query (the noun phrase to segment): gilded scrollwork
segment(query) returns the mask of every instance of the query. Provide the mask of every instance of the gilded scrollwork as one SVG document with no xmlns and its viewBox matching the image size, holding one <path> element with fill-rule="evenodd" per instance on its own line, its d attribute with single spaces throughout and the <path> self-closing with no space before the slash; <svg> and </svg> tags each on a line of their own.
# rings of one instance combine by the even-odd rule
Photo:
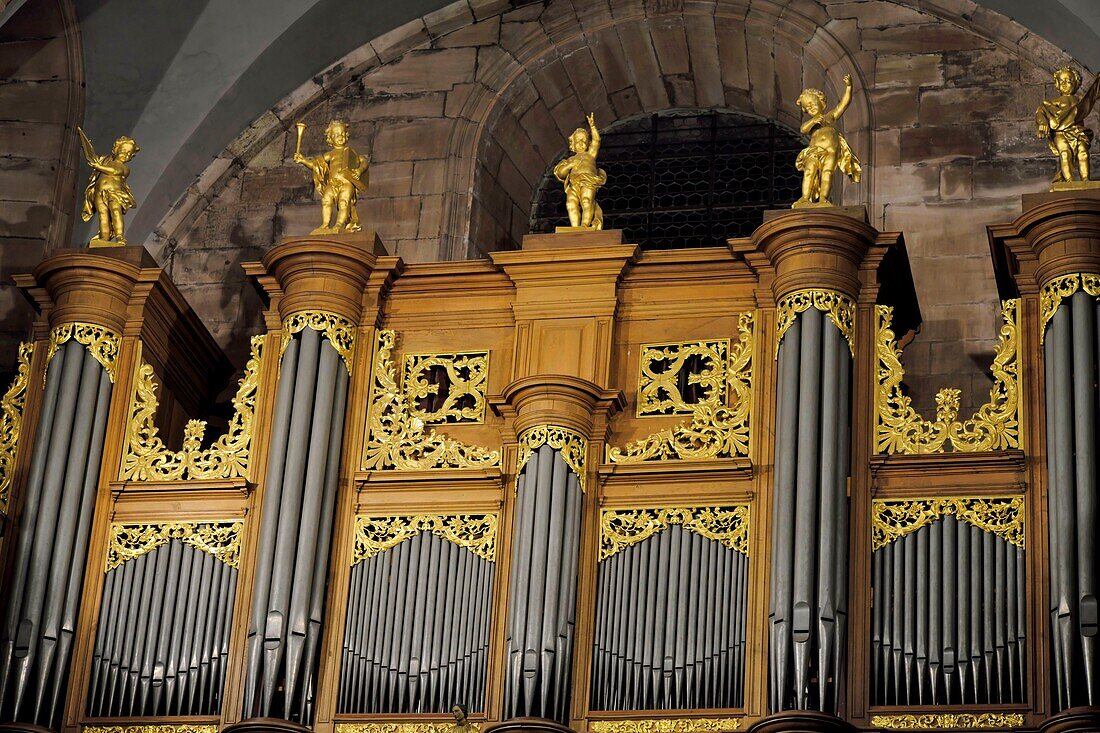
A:
<svg viewBox="0 0 1100 733">
<path fill-rule="evenodd" d="M 611 509 L 602 511 L 600 521 L 600 561 L 607 559 L 629 546 L 647 539 L 670 525 L 679 525 L 706 538 L 716 541 L 748 557 L 749 507 L 745 505 L 717 507 L 687 507 L 644 509 Z"/>
<path fill-rule="evenodd" d="M 82 728 L 83 733 L 217 733 L 218 726 L 214 724 L 145 724 L 141 725 L 122 725 L 86 726 Z"/>
<path fill-rule="evenodd" d="M 580 490 L 584 493 L 586 483 L 585 470 L 588 445 L 587 439 L 579 433 L 564 427 L 551 425 L 542 425 L 526 429 L 519 437 L 519 451 L 516 472 L 516 486 L 518 490 L 518 478 L 534 452 L 545 443 L 559 451 L 565 463 L 578 478 Z"/>
<path fill-rule="evenodd" d="M 727 357 L 729 350 L 729 340 L 701 340 L 703 341 L 642 345 L 639 363 L 639 380 L 636 412 L 638 416 L 660 416 L 692 413 L 698 404 L 722 405 L 726 400 Z M 703 395 L 697 400 L 690 403 L 680 390 L 680 375 L 689 367 L 691 360 L 697 360 L 702 368 L 697 372 L 687 372 L 686 385 L 698 387 Z M 664 365 L 664 369 L 657 371 L 658 365 Z"/>
<path fill-rule="evenodd" d="M 70 322 L 51 329 L 45 363 L 46 369 L 59 348 L 69 340 L 75 340 L 85 346 L 89 352 L 103 367 L 107 373 L 111 382 L 115 382 L 121 339 L 117 334 L 105 327 L 90 323 Z"/>
<path fill-rule="evenodd" d="M 350 320 L 340 315 L 325 311 L 301 311 L 284 318 L 282 325 L 282 338 L 280 354 L 284 353 L 293 336 L 307 328 L 320 332 L 325 336 L 344 362 L 349 375 L 352 373 L 352 356 L 354 344 L 355 326 Z"/>
<path fill-rule="evenodd" d="M 353 540 L 352 565 L 390 549 L 422 532 L 426 531 L 466 549 L 490 562 L 495 560 L 497 525 L 497 514 L 482 514 L 432 515 L 380 516 L 356 516 Z"/>
<path fill-rule="evenodd" d="M 754 322 L 752 313 L 741 313 L 738 321 L 739 339 L 729 347 L 725 379 L 730 406 L 708 401 L 694 405 L 690 419 L 622 447 L 608 446 L 606 456 L 609 463 L 637 463 L 653 460 L 701 460 L 748 455 L 752 406 L 752 362 L 754 347 Z"/>
<path fill-rule="evenodd" d="M 158 404 L 156 393 L 157 387 L 152 367 L 142 362 L 135 375 L 125 450 L 119 476 L 120 480 L 139 481 L 174 481 L 179 480 L 249 478 L 250 463 L 257 394 L 261 375 L 263 336 L 257 336 L 251 340 L 251 355 L 233 401 L 234 412 L 227 431 L 207 449 L 201 447 L 207 423 L 201 420 L 191 420 L 185 425 L 182 450 L 170 451 L 159 436 L 155 421 Z"/>
<path fill-rule="evenodd" d="M 925 420 L 912 406 L 912 399 L 903 391 L 904 369 L 900 361 L 901 353 L 891 329 L 892 309 L 886 306 L 877 306 L 878 323 L 876 345 L 877 370 L 876 405 L 876 449 L 878 453 L 925 454 L 944 452 L 970 452 L 1009 449 L 1019 447 L 1019 415 L 1017 299 L 1002 302 L 1003 322 L 991 369 L 994 379 L 989 398 L 968 420 L 957 420 L 960 403 L 960 389 L 942 388 L 936 395 L 937 411 L 935 421 Z"/>
<path fill-rule="evenodd" d="M 1024 498 L 1020 496 L 963 498 L 949 497 L 921 499 L 873 500 L 872 505 L 872 549 L 877 550 L 947 515 L 953 515 L 960 521 L 996 535 L 1019 548 L 1025 547 L 1025 525 Z"/>
<path fill-rule="evenodd" d="M 703 733 L 733 731 L 739 730 L 741 723 L 741 718 L 663 718 L 659 719 L 611 720 L 594 721 L 589 724 L 590 733 Z"/>
<path fill-rule="evenodd" d="M 850 298 L 840 293 L 830 290 L 807 289 L 794 292 L 781 299 L 777 306 L 777 315 L 775 356 L 778 357 L 779 346 L 785 334 L 795 322 L 799 314 L 813 308 L 825 314 L 841 332 L 849 345 L 853 358 L 855 354 L 854 345 L 854 328 L 855 304 Z"/>
<path fill-rule="evenodd" d="M 390 470 L 418 470 L 456 468 L 487 468 L 500 466 L 500 451 L 468 445 L 443 435 L 427 427 L 423 419 L 416 416 L 408 394 L 398 386 L 393 354 L 396 343 L 396 333 L 391 330 L 379 330 L 373 361 L 371 394 L 369 399 L 367 439 L 361 464 L 363 470 L 377 469 Z"/>
<path fill-rule="evenodd" d="M 336 733 L 455 733 L 460 730 L 464 733 L 479 733 L 481 727 L 479 723 L 468 722 L 463 726 L 458 726 L 454 723 L 440 722 L 415 721 L 411 722 L 370 722 L 336 723 L 335 727 Z"/>
<path fill-rule="evenodd" d="M 1044 342 L 1047 325 L 1057 312 L 1063 300 L 1070 298 L 1077 292 L 1081 290 L 1096 298 L 1100 298 L 1100 274 L 1090 273 L 1076 273 L 1054 278 L 1047 283 L 1040 289 L 1040 343 Z"/>
<path fill-rule="evenodd" d="M 485 395 L 488 379 L 489 355 L 487 351 L 448 354 L 405 354 L 404 359 L 404 389 L 411 406 L 411 414 L 426 424 L 453 423 L 480 423 L 484 421 L 486 405 Z M 440 385 L 430 382 L 430 375 L 433 369 L 442 369 L 446 376 L 447 386 L 442 404 L 436 409 L 426 412 L 419 402 L 426 398 L 439 395 Z"/>
<path fill-rule="evenodd" d="M 0 514 L 7 514 L 15 463 L 16 451 L 21 430 L 30 370 L 30 360 L 35 346 L 31 343 L 22 343 L 18 351 L 15 376 L 8 389 L 0 400 Z"/>
<path fill-rule="evenodd" d="M 129 561 L 137 558 L 175 539 L 211 555 L 223 563 L 235 568 L 239 565 L 242 532 L 244 524 L 242 520 L 209 521 L 126 524 L 117 522 L 110 527 L 105 565 L 105 571 L 109 571 Z"/>
<path fill-rule="evenodd" d="M 1024 726 L 1024 715 L 1017 713 L 1007 713 L 990 712 L 984 713 L 928 714 L 874 715 L 871 720 L 871 725 L 876 728 L 891 730 L 1011 730 Z"/>
</svg>

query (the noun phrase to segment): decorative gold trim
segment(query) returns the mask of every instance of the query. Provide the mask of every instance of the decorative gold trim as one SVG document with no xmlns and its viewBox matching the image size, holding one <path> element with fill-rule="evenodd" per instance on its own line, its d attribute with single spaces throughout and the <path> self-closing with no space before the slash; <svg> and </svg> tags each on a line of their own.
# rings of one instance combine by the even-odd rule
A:
<svg viewBox="0 0 1100 733">
<path fill-rule="evenodd" d="M 165 481 L 249 477 L 251 450 L 256 402 L 262 367 L 261 350 L 265 337 L 257 336 L 251 339 L 251 356 L 232 402 L 235 411 L 227 431 L 207 449 L 201 448 L 207 422 L 200 420 L 190 420 L 185 426 L 183 443 L 181 451 L 170 451 L 159 436 L 155 421 L 158 404 L 156 396 L 157 387 L 152 366 L 141 361 L 135 376 L 128 424 L 126 449 L 119 472 L 119 480 L 140 481 Z"/>
<path fill-rule="evenodd" d="M 737 731 L 741 724 L 741 718 L 665 718 L 667 719 L 612 720 L 592 721 L 589 725 L 590 733 L 689 733 Z"/>
<path fill-rule="evenodd" d="M 746 504 L 722 507 L 686 507 L 626 510 L 602 510 L 600 520 L 600 544 L 599 561 L 603 561 L 629 546 L 647 539 L 670 525 L 677 524 L 704 537 L 718 542 L 747 557 L 750 508 Z"/>
<path fill-rule="evenodd" d="M 282 325 L 282 338 L 280 356 L 284 353 L 294 334 L 298 333 L 307 328 L 320 332 L 327 337 L 332 347 L 337 351 L 344 363 L 349 375 L 352 373 L 352 354 L 354 345 L 355 325 L 348 319 L 340 315 L 325 311 L 301 311 L 284 318 Z"/>
<path fill-rule="evenodd" d="M 955 515 L 958 520 L 995 534 L 1010 543 L 1021 548 L 1025 548 L 1025 522 L 1024 499 L 1021 495 L 1005 497 L 901 499 L 897 500 L 873 500 L 872 505 L 872 549 L 877 550 L 947 515 Z"/>
<path fill-rule="evenodd" d="M 608 463 L 638 463 L 650 460 L 697 460 L 748 455 L 752 406 L 752 361 L 754 349 L 754 318 L 752 313 L 741 313 L 738 322 L 739 335 L 737 342 L 730 346 L 725 377 L 732 408 L 708 402 L 694 405 L 691 419 L 621 447 L 607 446 L 606 457 Z"/>
<path fill-rule="evenodd" d="M 553 448 L 559 450 L 565 463 L 578 478 L 580 490 L 584 494 L 586 483 L 586 461 L 588 445 L 587 439 L 583 435 L 565 427 L 550 425 L 542 425 L 529 428 L 519 435 L 519 452 L 516 470 L 516 488 L 517 492 L 519 477 L 534 451 L 546 443 Z"/>
<path fill-rule="evenodd" d="M 135 559 L 175 539 L 209 554 L 234 569 L 239 566 L 243 520 L 124 524 L 115 522 L 110 527 L 104 571 L 108 572 L 128 561 Z"/>
<path fill-rule="evenodd" d="M 116 377 L 117 363 L 121 340 L 118 335 L 106 328 L 95 324 L 79 322 L 72 322 L 58 326 L 51 330 L 43 374 L 44 378 L 49 365 L 60 346 L 69 340 L 74 339 L 87 347 L 89 352 L 103 367 L 107 373 L 111 382 L 114 383 Z"/>
<path fill-rule="evenodd" d="M 937 412 L 935 421 L 926 421 L 912 406 L 912 402 L 902 389 L 905 372 L 900 360 L 901 354 L 891 329 L 892 307 L 877 306 L 876 354 L 878 366 L 875 402 L 876 412 L 876 452 L 881 453 L 921 454 L 1002 450 L 1019 447 L 1018 327 L 1017 323 L 1018 299 L 1002 301 L 1002 324 L 991 370 L 995 379 L 987 400 L 968 421 L 957 420 L 960 403 L 960 389 L 945 388 L 936 393 Z"/>
<path fill-rule="evenodd" d="M 798 314 L 808 310 L 812 307 L 820 311 L 828 317 L 840 331 L 848 343 L 851 353 L 854 359 L 854 323 L 855 309 L 854 302 L 847 296 L 832 290 L 807 289 L 794 292 L 781 299 L 777 307 L 777 315 L 775 357 L 778 357 L 779 347 L 785 334 L 794 323 Z"/>
<path fill-rule="evenodd" d="M 641 346 L 636 413 L 637 417 L 692 414 L 697 406 L 704 403 L 719 406 L 726 403 L 727 360 L 730 346 L 728 338 L 677 343 L 645 344 Z M 698 385 L 706 390 L 705 396 L 696 403 L 688 403 L 680 392 L 677 379 L 691 357 L 699 357 L 705 364 L 703 370 L 696 374 L 688 374 L 687 381 L 689 385 Z M 667 368 L 660 372 L 653 372 L 654 363 L 668 362 Z"/>
<path fill-rule="evenodd" d="M 18 351 L 16 375 L 8 389 L 0 400 L 0 514 L 7 514 L 11 485 L 15 468 L 16 451 L 21 429 L 26 397 L 26 390 L 29 380 L 30 362 L 34 348 L 33 343 L 21 343 Z"/>
<path fill-rule="evenodd" d="M 500 466 L 500 451 L 465 444 L 427 429 L 423 420 L 415 416 L 408 395 L 398 387 L 392 352 L 397 341 L 394 330 L 379 330 L 373 360 L 372 383 L 369 400 L 368 421 L 368 434 L 361 463 L 361 469 L 414 470 L 453 468 L 485 468 Z"/>
<path fill-rule="evenodd" d="M 427 424 L 454 423 L 484 423 L 486 404 L 485 395 L 488 381 L 489 351 L 479 351 L 447 354 L 405 354 L 403 385 L 406 396 L 409 401 L 412 415 Z M 439 385 L 429 383 L 425 377 L 433 367 L 442 367 L 447 375 L 449 386 L 443 404 L 438 410 L 427 412 L 421 409 L 419 400 L 439 393 Z M 464 397 L 470 397 L 474 404 L 459 408 L 459 401 Z"/>
<path fill-rule="evenodd" d="M 1069 298 L 1081 289 L 1093 297 L 1100 298 L 1100 274 L 1088 273 L 1076 273 L 1055 278 L 1044 285 L 1040 291 L 1040 344 L 1044 343 L 1046 328 L 1049 322 L 1055 315 L 1063 300 Z"/>
<path fill-rule="evenodd" d="M 392 548 L 425 530 L 439 537 L 466 549 L 490 562 L 495 561 L 495 544 L 497 529 L 497 515 L 493 513 L 483 514 L 383 516 L 356 516 L 351 566 Z"/>
<path fill-rule="evenodd" d="M 212 723 L 208 725 L 193 725 L 189 724 L 177 725 L 85 725 L 82 730 L 86 733 L 218 733 L 218 726 Z"/>
<path fill-rule="evenodd" d="M 925 714 L 873 715 L 870 723 L 873 727 L 891 730 L 944 730 L 957 729 L 994 730 L 1018 728 L 1024 725 L 1024 715 L 1017 713 L 964 713 L 960 714 Z"/>
<path fill-rule="evenodd" d="M 470 722 L 463 726 L 459 726 L 454 723 L 442 722 L 378 722 L 356 723 L 335 723 L 335 733 L 479 733 L 481 729 L 481 724 Z"/>
</svg>

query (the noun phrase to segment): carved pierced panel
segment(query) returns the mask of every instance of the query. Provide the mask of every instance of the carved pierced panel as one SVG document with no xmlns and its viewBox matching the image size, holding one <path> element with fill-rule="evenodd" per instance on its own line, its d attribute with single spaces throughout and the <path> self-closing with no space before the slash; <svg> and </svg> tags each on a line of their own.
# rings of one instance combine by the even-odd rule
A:
<svg viewBox="0 0 1100 733">
<path fill-rule="evenodd" d="M 411 406 L 411 414 L 427 424 L 460 423 L 484 423 L 486 404 L 485 395 L 488 383 L 489 351 L 480 351 L 448 354 L 405 354 L 404 359 L 404 390 Z"/>
<path fill-rule="evenodd" d="M 604 561 L 629 546 L 645 540 L 672 525 L 681 525 L 686 529 L 719 543 L 748 557 L 749 507 L 745 505 L 723 507 L 710 507 L 602 510 L 600 521 L 600 562 Z"/>
<path fill-rule="evenodd" d="M 1021 496 L 983 498 L 942 498 L 899 500 L 874 500 L 872 507 L 872 548 L 876 550 L 947 515 L 954 515 L 959 521 L 967 523 L 994 534 L 1022 549 L 1025 543 L 1025 523 L 1024 500 Z"/>
<path fill-rule="evenodd" d="M 495 560 L 497 525 L 497 514 L 483 514 L 382 516 L 356 516 L 351 563 L 353 566 L 364 560 L 390 549 L 424 531 L 431 533 L 468 550 L 490 562 Z"/>
<path fill-rule="evenodd" d="M 16 451 L 22 426 L 30 366 L 30 362 L 34 346 L 30 343 L 22 343 L 19 348 L 16 374 L 11 384 L 0 400 L 0 515 L 7 512 L 15 464 Z"/>
<path fill-rule="evenodd" d="M 238 568 L 241 548 L 241 538 L 244 522 L 240 520 L 210 521 L 127 524 L 112 524 L 110 528 L 105 566 L 105 571 L 109 571 L 129 561 L 137 558 L 175 539 L 210 555 L 231 567 Z"/>
<path fill-rule="evenodd" d="M 637 416 L 662 416 L 693 413 L 699 404 L 722 405 L 726 398 L 727 361 L 730 343 L 729 339 L 642 345 L 640 353 Z"/>
</svg>

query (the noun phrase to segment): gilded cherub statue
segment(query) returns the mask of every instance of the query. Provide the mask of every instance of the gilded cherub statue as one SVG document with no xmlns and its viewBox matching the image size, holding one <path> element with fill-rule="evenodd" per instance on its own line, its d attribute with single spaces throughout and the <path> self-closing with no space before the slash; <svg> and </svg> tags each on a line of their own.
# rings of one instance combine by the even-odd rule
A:
<svg viewBox="0 0 1100 733">
<path fill-rule="evenodd" d="M 1058 159 L 1059 167 L 1051 187 L 1051 191 L 1086 188 L 1090 187 L 1089 149 L 1093 136 L 1092 130 L 1084 127 L 1084 120 L 1090 113 L 1100 92 L 1100 74 L 1095 78 L 1086 92 L 1079 98 L 1074 95 L 1082 83 L 1082 77 L 1077 71 L 1069 67 L 1062 67 L 1053 72 L 1054 85 L 1060 96 L 1042 102 L 1036 111 L 1036 132 L 1038 137 L 1047 140 L 1050 150 Z M 1073 179 L 1075 161 L 1080 178 L 1078 182 Z"/>
<path fill-rule="evenodd" d="M 595 198 L 598 189 L 607 182 L 607 173 L 597 167 L 596 161 L 600 145 L 600 136 L 594 121 L 594 114 L 588 114 L 589 131 L 578 127 L 569 137 L 569 149 L 574 154 L 559 162 L 554 168 L 554 176 L 564 184 L 567 209 L 571 227 L 598 230 L 603 229 L 603 213 Z"/>
<path fill-rule="evenodd" d="M 803 171 L 802 194 L 791 208 L 810 208 L 831 206 L 830 199 L 833 172 L 839 168 L 856 183 L 860 182 L 861 166 L 845 139 L 836 128 L 836 121 L 843 115 L 852 98 L 852 81 L 850 75 L 844 75 L 845 91 L 835 108 L 826 112 L 826 100 L 823 91 L 811 88 L 805 89 L 795 102 L 810 117 L 801 126 L 801 133 L 810 135 L 809 145 L 800 152 L 796 160 L 796 169 Z"/>
<path fill-rule="evenodd" d="M 332 120 L 325 130 L 325 139 L 331 149 L 319 156 L 311 158 L 301 155 L 301 141 L 306 125 L 297 122 L 297 146 L 292 160 L 312 170 L 316 192 L 321 196 L 322 212 L 321 226 L 313 230 L 311 234 L 333 234 L 341 231 L 356 232 L 361 230 L 356 205 L 359 195 L 367 191 L 367 161 L 347 145 L 349 138 L 348 124 L 341 120 Z M 336 208 L 335 222 L 332 218 L 334 204 Z"/>
<path fill-rule="evenodd" d="M 134 194 L 126 182 L 130 172 L 127 164 L 140 149 L 131 137 L 121 136 L 114 142 L 110 155 L 102 156 L 96 155 L 93 145 L 82 129 L 77 127 L 87 162 L 92 169 L 85 192 L 81 218 L 87 223 L 94 215 L 98 215 L 99 231 L 89 242 L 90 247 L 123 246 L 127 244 L 124 234 L 123 213 L 136 205 Z"/>
</svg>

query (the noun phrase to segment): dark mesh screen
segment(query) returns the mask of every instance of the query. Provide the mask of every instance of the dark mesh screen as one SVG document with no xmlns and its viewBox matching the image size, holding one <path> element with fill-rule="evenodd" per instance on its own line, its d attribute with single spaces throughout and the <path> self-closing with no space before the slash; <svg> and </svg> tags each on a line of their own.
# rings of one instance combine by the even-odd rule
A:
<svg viewBox="0 0 1100 733">
<path fill-rule="evenodd" d="M 788 207 L 800 194 L 801 175 L 794 167 L 795 158 L 804 145 L 797 133 L 773 123 L 732 113 L 716 112 L 675 112 L 624 121 L 601 131 L 602 142 L 597 164 L 608 173 L 608 182 L 596 196 L 604 212 L 605 229 L 624 229 L 624 241 L 639 244 L 648 250 L 724 245 L 729 237 L 747 236 L 762 223 L 764 209 Z M 568 225 L 562 184 L 553 177 L 552 164 L 539 184 L 532 209 L 531 232 L 552 232 L 556 226 Z M 564 149 L 558 161 L 569 153 Z"/>
</svg>

